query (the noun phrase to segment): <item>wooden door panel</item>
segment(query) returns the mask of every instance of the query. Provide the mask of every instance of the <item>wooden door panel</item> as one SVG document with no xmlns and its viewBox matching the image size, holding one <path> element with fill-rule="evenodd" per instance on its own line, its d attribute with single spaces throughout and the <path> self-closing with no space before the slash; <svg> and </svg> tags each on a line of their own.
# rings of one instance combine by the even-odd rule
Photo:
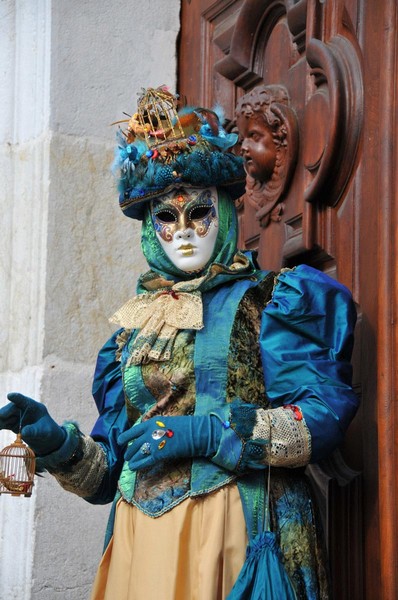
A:
<svg viewBox="0 0 398 600">
<path fill-rule="evenodd" d="M 310 264 L 337 278 L 351 289 L 358 306 L 358 322 L 354 352 L 354 388 L 361 398 L 362 406 L 350 429 L 342 452 L 311 471 L 322 503 L 334 579 L 335 598 L 357 600 L 378 598 L 388 600 L 398 597 L 398 558 L 397 478 L 395 474 L 398 462 L 397 429 L 394 425 L 397 393 L 397 331 L 396 298 L 397 294 L 396 237 L 398 220 L 396 194 L 398 188 L 395 141 L 398 127 L 395 104 L 398 57 L 398 12 L 395 0 L 195 0 L 182 0 L 182 25 L 179 74 L 179 91 L 187 95 L 190 102 L 207 105 L 219 102 L 225 106 L 229 127 L 233 129 L 235 106 L 243 94 L 260 84 L 277 84 L 286 87 L 298 127 L 298 151 L 293 175 L 278 201 L 283 206 L 273 219 L 258 218 L 264 205 L 255 207 L 245 196 L 238 204 L 241 229 L 241 245 L 258 250 L 260 264 L 266 268 L 277 269 L 303 262 Z"/>
<path fill-rule="evenodd" d="M 346 188 L 353 169 L 360 134 L 361 110 L 361 89 L 359 61 L 355 49 L 349 40 L 336 35 L 326 44 L 319 40 L 311 40 L 309 44 L 300 46 L 302 53 L 307 49 L 310 53 L 310 58 L 301 56 L 294 41 L 294 34 L 289 28 L 289 13 L 283 3 L 269 3 L 268 12 L 257 3 L 256 19 L 253 18 L 252 3 L 244 3 L 236 25 L 237 32 L 241 26 L 240 20 L 247 26 L 248 20 L 242 16 L 246 8 L 252 16 L 251 25 L 256 29 L 248 33 L 264 41 L 254 45 L 249 59 L 248 53 L 243 58 L 240 43 L 233 44 L 238 36 L 232 39 L 230 52 L 224 63 L 215 66 L 227 77 L 235 76 L 237 69 L 236 64 L 240 58 L 242 71 L 234 80 L 247 89 L 255 82 L 283 84 L 288 90 L 292 106 L 296 112 L 300 133 L 300 155 L 295 178 L 284 200 L 284 217 L 276 227 L 256 229 L 251 217 L 245 225 L 244 238 L 252 248 L 257 231 L 260 257 L 267 264 L 296 262 L 304 255 L 307 262 L 315 262 L 319 265 L 323 251 L 325 263 L 331 259 L 330 245 L 333 216 L 326 210 L 322 211 L 316 210 L 324 205 L 335 206 Z M 256 23 L 261 20 L 260 9 L 266 13 L 259 31 Z M 314 209 L 306 205 L 305 201 L 319 204 Z M 230 71 L 231 53 L 234 57 L 234 70 Z M 301 3 L 301 11 L 306 14 L 306 3 Z M 298 19 L 298 8 L 296 4 L 295 24 Z M 313 260 L 309 255 L 312 250 L 314 254 Z M 283 251 L 279 251 L 283 241 Z M 255 70 L 263 68 L 263 72 Z"/>
</svg>

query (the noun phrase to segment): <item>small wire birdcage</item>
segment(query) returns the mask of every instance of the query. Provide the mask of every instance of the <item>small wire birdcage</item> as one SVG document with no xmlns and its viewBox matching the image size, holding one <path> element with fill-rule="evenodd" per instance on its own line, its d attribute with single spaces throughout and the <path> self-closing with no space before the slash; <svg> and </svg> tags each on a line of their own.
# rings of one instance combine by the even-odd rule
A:
<svg viewBox="0 0 398 600">
<path fill-rule="evenodd" d="M 177 112 L 176 99 L 171 93 L 162 88 L 148 88 L 140 98 L 138 104 L 136 116 L 147 143 L 150 148 L 163 143 L 186 137 L 183 129 Z"/>
<path fill-rule="evenodd" d="M 10 494 L 16 496 L 24 495 L 26 498 L 31 496 L 34 483 L 35 465 L 35 454 L 23 441 L 19 432 L 15 441 L 0 451 L 0 494 Z"/>
</svg>

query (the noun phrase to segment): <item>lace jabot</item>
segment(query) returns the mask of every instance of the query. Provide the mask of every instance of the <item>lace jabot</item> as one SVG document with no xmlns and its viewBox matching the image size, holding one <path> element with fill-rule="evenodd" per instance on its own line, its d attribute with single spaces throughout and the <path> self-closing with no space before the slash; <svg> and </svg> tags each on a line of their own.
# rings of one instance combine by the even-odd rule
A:
<svg viewBox="0 0 398 600">
<path fill-rule="evenodd" d="M 141 279 L 141 284 L 147 291 L 136 296 L 129 300 L 110 318 L 110 322 L 127 329 L 138 329 L 138 333 L 132 345 L 132 350 L 129 360 L 129 364 L 139 364 L 148 362 L 152 360 L 161 361 L 170 359 L 175 338 L 177 331 L 183 329 L 199 330 L 204 327 L 203 318 L 202 292 L 210 281 L 217 285 L 219 278 L 221 283 L 225 280 L 244 277 L 253 273 L 252 265 L 247 257 L 242 253 L 238 252 L 235 256 L 233 262 L 229 267 L 216 263 L 212 265 L 203 276 L 187 281 L 176 282 L 167 280 L 163 277 L 151 271 L 145 274 Z"/>
</svg>

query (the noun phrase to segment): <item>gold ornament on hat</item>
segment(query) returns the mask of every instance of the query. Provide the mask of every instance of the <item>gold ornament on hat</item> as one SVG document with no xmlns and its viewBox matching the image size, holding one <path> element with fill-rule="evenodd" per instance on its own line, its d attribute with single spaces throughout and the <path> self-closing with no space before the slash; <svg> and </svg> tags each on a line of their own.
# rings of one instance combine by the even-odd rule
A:
<svg viewBox="0 0 398 600">
<path fill-rule="evenodd" d="M 181 151 L 185 151 L 190 145 L 195 146 L 198 142 L 197 135 L 202 124 L 201 113 L 205 113 L 210 122 L 213 131 L 213 123 L 217 118 L 213 111 L 200 108 L 182 114 L 178 114 L 179 102 L 178 97 L 174 95 L 164 85 L 157 88 L 149 88 L 142 93 L 138 101 L 137 112 L 129 119 L 118 121 L 112 124 L 128 123 L 126 130 L 122 131 L 129 145 L 139 139 L 145 141 L 148 147 L 148 158 L 158 159 L 166 163 L 171 162 Z M 202 145 L 208 146 L 205 140 L 201 140 Z M 218 124 L 214 129 L 214 133 L 218 133 Z"/>
<path fill-rule="evenodd" d="M 152 148 L 175 142 L 184 139 L 189 135 L 199 130 L 201 122 L 198 116 L 192 113 L 189 114 L 189 120 L 178 115 L 178 98 L 168 91 L 167 86 L 161 86 L 158 88 L 149 88 L 143 92 L 138 101 L 137 112 L 128 119 L 118 121 L 112 124 L 128 123 L 127 129 L 123 132 L 128 144 L 133 142 L 138 138 L 146 141 L 149 148 Z M 164 148 L 159 150 L 160 155 L 164 154 Z"/>
<path fill-rule="evenodd" d="M 137 113 L 129 120 L 127 134 L 134 138 L 127 141 L 133 141 L 136 136 L 144 138 L 148 146 L 152 148 L 163 143 L 167 139 L 168 142 L 185 137 L 185 133 L 180 122 L 177 111 L 177 98 L 169 92 L 164 85 L 156 89 L 152 88 L 148 88 L 140 98 L 138 102 Z"/>
</svg>

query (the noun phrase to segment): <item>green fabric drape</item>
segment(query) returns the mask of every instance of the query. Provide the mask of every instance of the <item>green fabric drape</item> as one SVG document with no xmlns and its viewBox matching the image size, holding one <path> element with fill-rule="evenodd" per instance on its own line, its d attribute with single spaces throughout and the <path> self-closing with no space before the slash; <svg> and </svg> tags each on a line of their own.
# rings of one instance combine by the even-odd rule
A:
<svg viewBox="0 0 398 600">
<path fill-rule="evenodd" d="M 230 280 L 249 276 L 256 271 L 256 267 L 251 256 L 243 253 L 237 249 L 238 223 L 235 206 L 228 193 L 224 190 L 218 189 L 219 230 L 212 256 L 209 262 L 201 272 L 188 273 L 176 267 L 165 254 L 156 235 L 149 206 L 146 211 L 143 223 L 141 241 L 142 250 L 150 268 L 148 272 L 144 273 L 138 280 L 137 291 L 139 293 L 170 286 L 178 282 L 187 282 L 188 286 L 184 286 L 184 291 L 190 291 L 195 289 L 204 292 Z M 233 269 L 228 268 L 235 262 L 242 263 L 241 268 Z M 199 286 L 194 283 L 198 278 L 202 278 Z M 188 283 L 192 281 L 192 287 Z"/>
</svg>

